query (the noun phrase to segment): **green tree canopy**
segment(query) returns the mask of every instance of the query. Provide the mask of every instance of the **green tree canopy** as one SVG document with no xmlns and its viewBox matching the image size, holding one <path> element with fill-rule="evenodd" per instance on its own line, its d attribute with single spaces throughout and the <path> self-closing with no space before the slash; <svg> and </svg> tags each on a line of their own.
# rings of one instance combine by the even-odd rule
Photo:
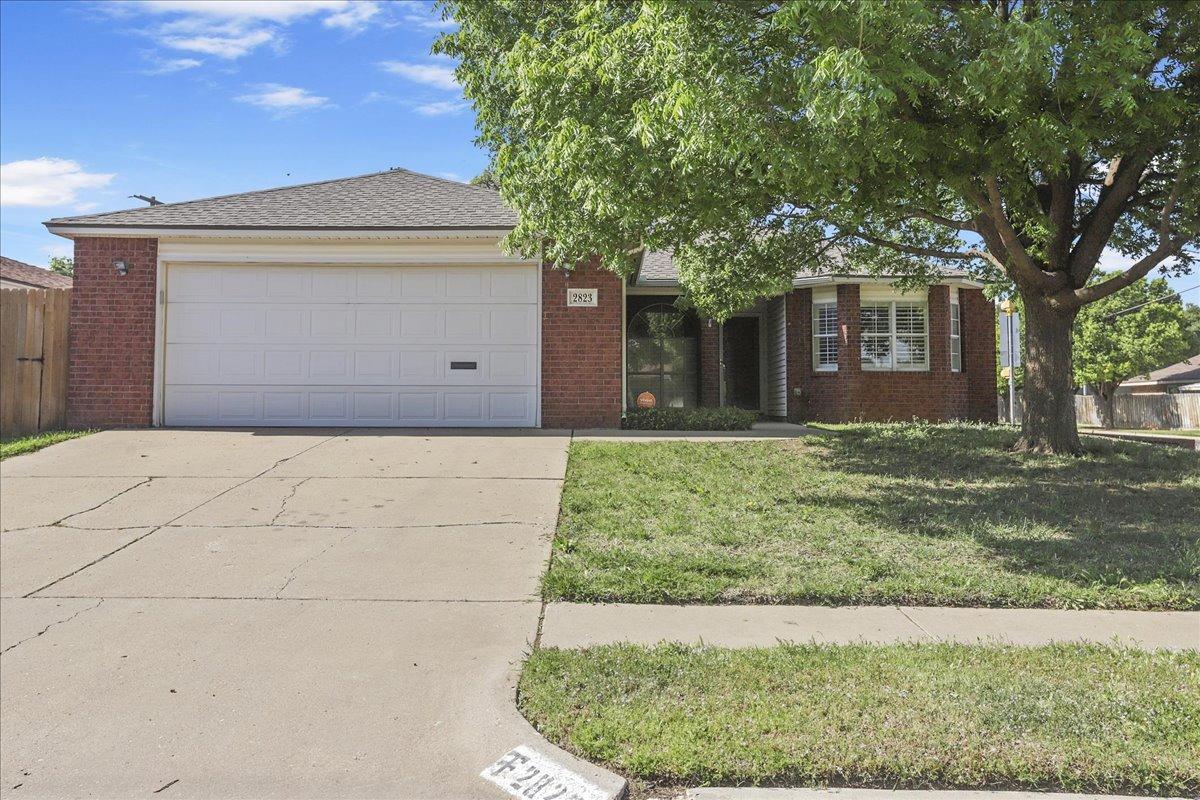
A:
<svg viewBox="0 0 1200 800">
<path fill-rule="evenodd" d="M 1188 356 L 1190 344 L 1185 309 L 1165 279 L 1142 279 L 1114 294 L 1085 306 L 1076 319 L 1073 362 L 1076 383 L 1089 387 L 1096 396 L 1102 423 L 1111 428 L 1114 423 L 1112 402 L 1117 388 L 1126 380 L 1172 364 Z M 1098 282 L 1112 278 L 1114 273 L 1099 273 L 1094 280 Z"/>
<path fill-rule="evenodd" d="M 73 277 L 74 273 L 74 265 L 73 258 L 67 257 L 56 256 L 50 258 L 49 268 L 52 272 L 69 277 Z"/>
<path fill-rule="evenodd" d="M 786 290 L 796 269 L 863 270 L 927 283 L 948 265 L 1011 282 L 1026 302 L 1029 328 L 1025 438 L 1029 447 L 1077 451 L 1071 395 L 1070 332 L 1078 308 L 1127 287 L 1167 260 L 1175 272 L 1191 268 L 1200 227 L 1200 71 L 1200 5 L 1190 0 L 1123 2 L 1059 0 L 745 0 L 643 0 L 444 0 L 444 9 L 460 23 L 436 48 L 459 59 L 458 77 L 477 110 L 479 132 L 504 196 L 522 214 L 509 246 L 568 265 L 595 253 L 613 270 L 627 271 L 639 247 L 674 248 L 689 299 L 703 312 L 723 317 L 763 295 Z M 1106 247 L 1133 258 L 1132 267 L 1101 282 L 1090 280 Z"/>
</svg>

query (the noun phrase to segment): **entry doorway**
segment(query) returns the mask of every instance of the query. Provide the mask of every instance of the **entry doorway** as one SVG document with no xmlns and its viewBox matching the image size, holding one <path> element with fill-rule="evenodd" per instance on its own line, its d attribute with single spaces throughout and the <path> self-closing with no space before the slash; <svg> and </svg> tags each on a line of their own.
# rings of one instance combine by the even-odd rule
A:
<svg viewBox="0 0 1200 800">
<path fill-rule="evenodd" d="M 761 343 L 762 329 L 761 318 L 757 315 L 733 316 L 723 324 L 722 358 L 725 395 L 724 404 L 754 411 L 762 410 L 762 356 Z"/>
</svg>

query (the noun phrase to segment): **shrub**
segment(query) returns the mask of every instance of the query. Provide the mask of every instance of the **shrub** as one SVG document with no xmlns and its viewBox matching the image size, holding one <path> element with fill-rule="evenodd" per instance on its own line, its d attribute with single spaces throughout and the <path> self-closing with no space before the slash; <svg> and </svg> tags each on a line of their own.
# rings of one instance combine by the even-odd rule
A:
<svg viewBox="0 0 1200 800">
<path fill-rule="evenodd" d="M 749 430 L 758 416 L 753 412 L 733 407 L 721 407 L 719 408 L 658 408 L 633 410 L 626 412 L 622 427 L 631 430 L 653 430 L 660 431 L 675 430 L 698 431 L 732 431 Z"/>
</svg>

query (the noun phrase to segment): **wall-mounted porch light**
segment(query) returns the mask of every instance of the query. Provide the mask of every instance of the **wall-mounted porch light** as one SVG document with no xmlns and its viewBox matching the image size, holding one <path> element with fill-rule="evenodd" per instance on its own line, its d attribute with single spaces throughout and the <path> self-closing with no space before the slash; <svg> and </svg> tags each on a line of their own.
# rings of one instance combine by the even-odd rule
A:
<svg viewBox="0 0 1200 800">
<path fill-rule="evenodd" d="M 126 260 L 122 259 L 114 259 L 113 266 L 115 271 L 118 276 L 125 276 L 128 272 L 128 264 Z"/>
</svg>

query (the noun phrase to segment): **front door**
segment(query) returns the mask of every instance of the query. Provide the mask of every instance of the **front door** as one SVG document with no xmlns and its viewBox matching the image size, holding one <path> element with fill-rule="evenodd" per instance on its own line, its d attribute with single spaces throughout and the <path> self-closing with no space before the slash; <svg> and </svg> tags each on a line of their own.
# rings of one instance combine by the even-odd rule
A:
<svg viewBox="0 0 1200 800">
<path fill-rule="evenodd" d="M 760 381 L 760 318 L 753 316 L 730 318 L 723 326 L 723 351 L 726 404 L 749 410 L 759 410 L 761 406 Z"/>
</svg>

